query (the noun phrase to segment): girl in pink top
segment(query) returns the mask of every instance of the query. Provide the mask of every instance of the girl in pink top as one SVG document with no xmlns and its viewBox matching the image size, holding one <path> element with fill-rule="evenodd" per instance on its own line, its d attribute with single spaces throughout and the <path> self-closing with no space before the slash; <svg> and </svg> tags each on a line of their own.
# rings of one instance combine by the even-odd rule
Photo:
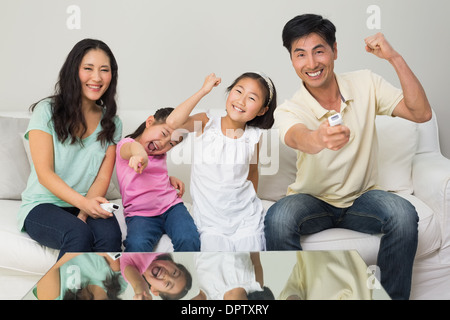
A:
<svg viewBox="0 0 450 320">
<path fill-rule="evenodd" d="M 123 253 L 120 259 L 120 266 L 121 272 L 124 278 L 133 288 L 135 294 L 133 299 L 140 300 L 152 300 L 150 292 L 154 295 L 159 296 L 164 300 L 177 300 L 183 298 L 191 288 L 192 284 L 192 277 L 190 273 L 184 265 L 175 262 L 170 254 L 146 253 Z"/>
<path fill-rule="evenodd" d="M 173 129 L 166 124 L 166 118 L 172 112 L 174 108 L 164 108 L 159 110 L 151 116 L 133 133 L 127 136 L 117 144 L 116 153 L 116 171 L 123 203 L 125 220 L 127 225 L 127 236 L 124 242 L 125 251 L 132 252 L 151 252 L 164 233 L 170 237 L 175 251 L 199 251 L 200 245 L 199 234 L 193 220 L 181 198 L 184 191 L 184 183 L 174 177 L 169 177 L 166 164 L 167 152 L 180 141 L 171 140 Z"/>
</svg>

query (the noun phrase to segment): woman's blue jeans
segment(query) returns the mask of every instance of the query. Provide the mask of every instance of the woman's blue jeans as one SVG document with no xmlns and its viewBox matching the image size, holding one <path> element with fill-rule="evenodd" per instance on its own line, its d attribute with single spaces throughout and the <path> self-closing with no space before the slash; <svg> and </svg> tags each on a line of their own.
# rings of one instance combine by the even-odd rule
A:
<svg viewBox="0 0 450 320">
<path fill-rule="evenodd" d="M 80 210 L 74 207 L 61 207 L 51 204 L 40 204 L 30 211 L 25 220 L 24 226 L 26 231 L 32 239 L 43 245 L 51 248 L 60 250 L 58 259 L 63 256 L 66 252 L 121 252 L 122 238 L 120 227 L 115 216 L 107 219 L 94 219 L 88 216 L 86 223 L 77 217 Z"/>
<path fill-rule="evenodd" d="M 154 248 L 165 232 L 171 239 L 175 252 L 180 251 L 200 251 L 200 240 L 198 231 L 192 217 L 183 203 L 178 203 L 161 215 L 149 217 L 137 216 L 126 217 L 127 231 L 127 236 L 124 242 L 126 252 L 152 252 Z"/>
<path fill-rule="evenodd" d="M 301 250 L 300 236 L 316 233 L 329 228 L 344 228 L 370 234 L 382 234 L 377 260 L 377 264 L 380 269 L 381 283 L 392 299 L 408 299 L 410 294 L 413 262 L 415 257 L 418 240 L 418 215 L 413 205 L 408 201 L 395 194 L 379 190 L 372 190 L 361 195 L 349 208 L 338 208 L 330 205 L 310 195 L 304 194 L 289 195 L 277 202 L 269 208 L 265 220 L 265 231 L 267 250 Z"/>
</svg>

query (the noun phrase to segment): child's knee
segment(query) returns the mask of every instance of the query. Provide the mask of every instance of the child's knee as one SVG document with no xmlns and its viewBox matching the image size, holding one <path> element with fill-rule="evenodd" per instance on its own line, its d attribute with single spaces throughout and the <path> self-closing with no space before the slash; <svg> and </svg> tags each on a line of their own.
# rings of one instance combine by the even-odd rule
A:
<svg viewBox="0 0 450 320">
<path fill-rule="evenodd" d="M 200 251 L 200 238 L 197 232 L 193 233 L 181 233 L 175 237 L 171 239 L 174 247 L 174 251 Z"/>
<path fill-rule="evenodd" d="M 127 237 L 124 242 L 125 252 L 152 252 L 154 247 L 155 243 L 154 243 L 148 239 L 132 237 Z"/>
</svg>

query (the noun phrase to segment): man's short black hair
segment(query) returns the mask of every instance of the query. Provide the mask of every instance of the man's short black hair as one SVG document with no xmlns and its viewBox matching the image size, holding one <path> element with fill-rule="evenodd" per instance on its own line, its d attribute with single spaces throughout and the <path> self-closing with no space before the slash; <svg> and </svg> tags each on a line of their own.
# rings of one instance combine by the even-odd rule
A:
<svg viewBox="0 0 450 320">
<path fill-rule="evenodd" d="M 291 55 L 292 45 L 293 41 L 308 35 L 312 33 L 316 33 L 320 36 L 333 48 L 336 41 L 336 29 L 333 23 L 327 19 L 324 19 L 322 16 L 314 14 L 304 14 L 295 17 L 288 22 L 286 24 L 283 29 L 282 36 L 283 41 L 283 45 L 289 52 Z"/>
</svg>

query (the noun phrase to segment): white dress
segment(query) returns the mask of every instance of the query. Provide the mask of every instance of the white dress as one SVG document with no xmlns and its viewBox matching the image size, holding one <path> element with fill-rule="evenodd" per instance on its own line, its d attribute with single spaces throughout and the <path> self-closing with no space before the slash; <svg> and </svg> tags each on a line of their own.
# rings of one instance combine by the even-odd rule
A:
<svg viewBox="0 0 450 320">
<path fill-rule="evenodd" d="M 265 251 L 264 223 L 264 216 L 265 212 L 261 201 L 257 196 L 252 183 L 247 179 L 249 171 L 249 163 L 256 163 L 256 147 L 261 135 L 261 130 L 257 128 L 248 126 L 240 137 L 236 139 L 229 138 L 221 132 L 221 117 L 212 117 L 208 114 L 209 121 L 205 126 L 204 131 L 201 135 L 194 137 L 193 162 L 191 168 L 191 194 L 193 202 L 192 209 L 194 220 L 199 230 L 201 243 L 201 251 Z"/>
<path fill-rule="evenodd" d="M 207 300 L 223 300 L 225 293 L 235 288 L 243 288 L 247 294 L 257 291 L 263 291 L 260 284 L 256 280 L 254 267 L 249 252 L 232 252 L 222 253 L 203 252 L 195 254 L 195 263 L 199 287 L 206 295 Z"/>
</svg>

